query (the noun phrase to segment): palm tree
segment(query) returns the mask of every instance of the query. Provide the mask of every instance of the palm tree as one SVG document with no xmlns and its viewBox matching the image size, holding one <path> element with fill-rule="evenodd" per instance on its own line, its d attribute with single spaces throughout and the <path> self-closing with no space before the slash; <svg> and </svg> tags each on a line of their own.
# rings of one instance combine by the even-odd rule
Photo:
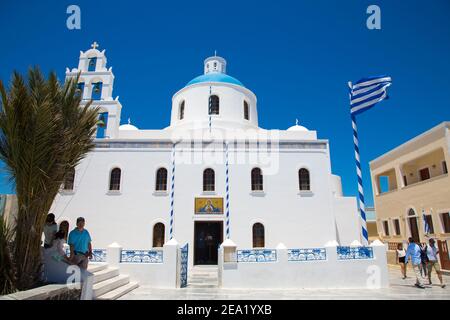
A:
<svg viewBox="0 0 450 320">
<path fill-rule="evenodd" d="M 54 72 L 46 80 L 38 68 L 31 68 L 26 79 L 16 72 L 13 74 L 9 90 L 0 82 L 1 107 L 0 114 L 0 158 L 5 164 L 11 180 L 15 185 L 18 204 L 17 220 L 14 228 L 11 253 L 15 268 L 15 287 L 20 290 L 28 289 L 36 285 L 39 280 L 41 272 L 41 258 L 40 253 L 41 237 L 46 217 L 67 173 L 79 163 L 94 146 L 93 139 L 96 128 L 98 109 L 90 107 L 90 102 L 81 108 L 81 96 L 77 89 L 77 78 L 69 79 L 64 85 L 60 85 Z"/>
</svg>

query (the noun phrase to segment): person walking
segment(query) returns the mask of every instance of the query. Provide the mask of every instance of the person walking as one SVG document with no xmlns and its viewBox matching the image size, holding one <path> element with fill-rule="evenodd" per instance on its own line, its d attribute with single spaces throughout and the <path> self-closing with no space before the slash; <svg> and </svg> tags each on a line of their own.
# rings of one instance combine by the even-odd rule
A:
<svg viewBox="0 0 450 320">
<path fill-rule="evenodd" d="M 428 258 L 426 250 L 427 246 L 426 243 L 422 245 L 420 245 L 421 253 L 420 251 L 421 257 L 420 272 L 423 278 L 427 277 L 427 268 Z"/>
<path fill-rule="evenodd" d="M 78 266 L 82 269 L 87 269 L 88 265 L 89 259 L 92 259 L 92 252 L 91 237 L 89 233 L 85 228 L 85 219 L 82 217 L 78 217 L 76 223 L 77 227 L 69 233 L 68 242 L 70 249 L 70 255 L 69 259 L 71 263 Z"/>
<path fill-rule="evenodd" d="M 437 275 L 440 282 L 441 288 L 445 288 L 446 285 L 443 282 L 442 274 L 440 268 L 440 266 L 437 255 L 438 255 L 439 251 L 435 245 L 435 241 L 432 237 L 429 240 L 429 245 L 426 246 L 426 251 L 428 259 L 427 268 L 428 275 L 429 285 L 432 285 L 431 276 L 433 268 L 435 269 Z"/>
<path fill-rule="evenodd" d="M 398 243 L 397 249 L 396 252 L 398 263 L 400 264 L 402 276 L 403 276 L 403 280 L 407 278 L 407 271 L 405 261 L 406 251 L 404 248 L 403 243 Z"/>
<path fill-rule="evenodd" d="M 51 247 L 52 247 L 53 241 L 58 228 L 56 223 L 55 220 L 55 216 L 53 213 L 49 213 L 46 218 L 46 222 L 43 229 L 44 237 L 44 248 L 47 249 Z"/>
<path fill-rule="evenodd" d="M 411 261 L 412 267 L 416 277 L 416 282 L 415 286 L 422 289 L 425 289 L 425 286 L 423 285 L 422 276 L 420 272 L 420 266 L 422 262 L 421 257 L 421 247 L 416 243 L 412 237 L 408 239 L 409 243 L 406 253 L 405 258 L 405 264 L 407 264 L 410 257 Z"/>
</svg>

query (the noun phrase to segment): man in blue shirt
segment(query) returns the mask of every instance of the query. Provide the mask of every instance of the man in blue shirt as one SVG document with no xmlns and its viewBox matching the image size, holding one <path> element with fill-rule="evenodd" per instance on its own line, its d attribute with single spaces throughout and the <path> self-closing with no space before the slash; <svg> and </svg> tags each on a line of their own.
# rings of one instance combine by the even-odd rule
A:
<svg viewBox="0 0 450 320">
<path fill-rule="evenodd" d="M 89 260 L 92 258 L 92 253 L 91 238 L 89 232 L 84 228 L 85 224 L 85 220 L 82 216 L 77 219 L 77 227 L 69 233 L 68 242 L 70 249 L 70 256 L 69 258 L 72 264 L 76 265 L 83 269 L 87 269 Z"/>
<path fill-rule="evenodd" d="M 421 257 L 421 250 L 420 246 L 416 243 L 412 237 L 410 237 L 409 240 L 409 244 L 406 252 L 405 261 L 405 265 L 407 264 L 410 257 L 411 257 L 411 262 L 413 269 L 414 272 L 416 276 L 416 282 L 415 286 L 419 288 L 424 289 L 425 288 L 423 284 L 422 277 L 420 271 L 420 266 L 422 262 Z"/>
</svg>

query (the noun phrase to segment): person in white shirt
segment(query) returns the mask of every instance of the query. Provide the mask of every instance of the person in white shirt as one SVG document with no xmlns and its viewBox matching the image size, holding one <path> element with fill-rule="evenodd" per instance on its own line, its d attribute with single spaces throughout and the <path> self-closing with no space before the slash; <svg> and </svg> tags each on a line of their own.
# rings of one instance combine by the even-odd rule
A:
<svg viewBox="0 0 450 320">
<path fill-rule="evenodd" d="M 53 240 L 58 228 L 56 223 L 55 221 L 55 217 L 53 213 L 49 213 L 47 216 L 46 222 L 43 229 L 44 237 L 44 248 L 47 249 L 51 247 L 52 245 Z"/>
<path fill-rule="evenodd" d="M 431 275 L 433 268 L 434 268 L 436 272 L 442 288 L 445 288 L 445 284 L 443 282 L 442 276 L 438 259 L 438 256 L 437 256 L 439 252 L 435 245 L 435 240 L 431 238 L 430 240 L 429 238 L 429 244 L 430 245 L 426 246 L 426 251 L 428 259 L 427 267 L 428 271 L 428 278 L 430 286 L 432 284 L 431 279 Z"/>
<path fill-rule="evenodd" d="M 406 251 L 402 243 L 398 243 L 397 249 L 396 252 L 398 263 L 400 264 L 401 268 L 401 272 L 403 276 L 403 279 L 407 279 L 406 270 L 407 272 L 406 267 L 405 261 Z"/>
</svg>

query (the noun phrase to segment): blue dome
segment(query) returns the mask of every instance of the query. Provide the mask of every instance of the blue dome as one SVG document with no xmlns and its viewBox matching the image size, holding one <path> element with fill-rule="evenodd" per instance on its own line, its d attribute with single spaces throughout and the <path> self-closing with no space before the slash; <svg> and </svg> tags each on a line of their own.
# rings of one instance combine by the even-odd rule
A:
<svg viewBox="0 0 450 320">
<path fill-rule="evenodd" d="M 235 78 L 223 73 L 209 73 L 207 74 L 201 75 L 193 79 L 189 82 L 188 81 L 187 86 L 198 83 L 209 82 L 218 82 L 229 83 L 237 85 L 244 86 L 240 81 Z"/>
</svg>

